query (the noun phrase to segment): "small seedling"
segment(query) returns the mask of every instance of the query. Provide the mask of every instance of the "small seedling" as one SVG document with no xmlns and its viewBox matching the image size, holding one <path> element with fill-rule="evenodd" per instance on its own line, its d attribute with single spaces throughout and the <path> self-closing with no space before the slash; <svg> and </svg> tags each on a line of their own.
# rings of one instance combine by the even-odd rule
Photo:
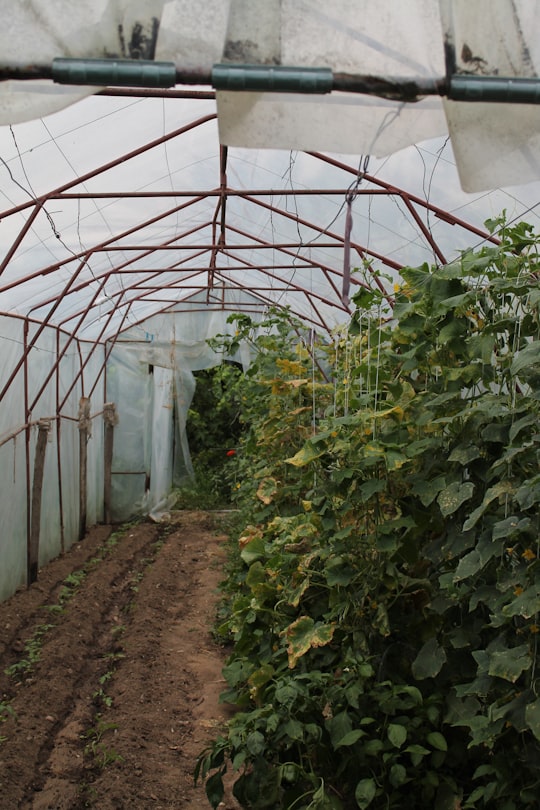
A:
<svg viewBox="0 0 540 810">
<path fill-rule="evenodd" d="M 105 733 L 109 731 L 116 731 L 118 727 L 116 723 L 108 723 L 98 719 L 96 725 L 83 734 L 80 738 L 88 740 L 85 746 L 84 751 L 85 756 L 92 758 L 96 767 L 102 769 L 115 762 L 119 762 L 123 761 L 123 757 L 116 752 L 113 748 L 108 748 L 102 740 Z"/>
<path fill-rule="evenodd" d="M 34 633 L 26 643 L 24 649 L 23 657 L 18 661 L 8 667 L 4 670 L 5 674 L 11 677 L 15 677 L 22 674 L 24 675 L 29 673 L 40 658 L 43 639 L 47 632 L 55 626 L 54 624 L 44 624 L 37 627 Z"/>
</svg>

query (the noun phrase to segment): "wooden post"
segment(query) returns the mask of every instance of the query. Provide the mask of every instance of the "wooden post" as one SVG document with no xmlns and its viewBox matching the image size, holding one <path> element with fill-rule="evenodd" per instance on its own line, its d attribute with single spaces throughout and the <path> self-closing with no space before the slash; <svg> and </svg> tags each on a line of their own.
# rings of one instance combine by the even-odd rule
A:
<svg viewBox="0 0 540 810">
<path fill-rule="evenodd" d="M 52 422 L 48 419 L 40 419 L 38 425 L 38 434 L 35 455 L 31 507 L 31 517 L 27 561 L 27 582 L 28 586 L 37 580 L 39 563 L 39 549 L 41 514 L 42 490 L 46 448 L 48 436 Z"/>
<path fill-rule="evenodd" d="M 114 403 L 104 403 L 104 424 L 105 428 L 104 439 L 104 520 L 107 525 L 111 522 L 111 496 L 112 474 L 113 442 L 114 427 L 118 421 L 115 405 Z"/>
<path fill-rule="evenodd" d="M 79 540 L 83 539 L 86 533 L 87 517 L 87 448 L 88 440 L 91 434 L 90 403 L 90 399 L 86 397 L 81 397 L 79 405 L 79 468 Z"/>
</svg>

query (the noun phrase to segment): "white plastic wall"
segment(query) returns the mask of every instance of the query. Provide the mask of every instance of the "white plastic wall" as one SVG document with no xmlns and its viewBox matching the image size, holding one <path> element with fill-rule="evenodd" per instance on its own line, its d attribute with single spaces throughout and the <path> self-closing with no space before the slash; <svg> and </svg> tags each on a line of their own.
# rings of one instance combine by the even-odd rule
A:
<svg viewBox="0 0 540 810">
<path fill-rule="evenodd" d="M 79 538 L 79 441 L 78 418 L 79 400 L 83 392 L 82 379 L 72 385 L 84 363 L 84 392 L 89 392 L 99 378 L 92 401 L 92 413 L 102 411 L 104 386 L 103 381 L 104 347 L 99 347 L 90 355 L 91 347 L 77 344 L 66 335 L 52 328 L 45 328 L 28 355 L 27 372 L 22 365 L 2 400 L 0 416 L 0 462 L 3 475 L 0 496 L 0 514 L 2 518 L 2 531 L 0 535 L 0 600 L 5 599 L 26 582 L 28 515 L 28 495 L 33 483 L 35 449 L 38 429 L 35 423 L 40 419 L 51 419 L 51 427 L 46 448 L 42 493 L 39 556 L 40 567 L 54 558 Z M 23 355 L 24 349 L 36 334 L 37 324 L 29 324 L 26 337 L 23 319 L 0 316 L 0 349 L 2 356 L 0 387 L 3 387 Z M 93 420 L 94 430 L 88 446 L 88 496 L 87 519 L 90 526 L 103 516 L 103 434 L 101 417 Z M 32 425 L 27 433 L 25 429 L 25 399 L 30 405 L 38 396 L 30 418 Z M 53 370 L 59 354 L 63 355 L 57 371 Z M 65 399 L 60 418 L 56 418 L 59 405 Z M 25 378 L 27 382 L 27 393 L 25 398 Z"/>
</svg>

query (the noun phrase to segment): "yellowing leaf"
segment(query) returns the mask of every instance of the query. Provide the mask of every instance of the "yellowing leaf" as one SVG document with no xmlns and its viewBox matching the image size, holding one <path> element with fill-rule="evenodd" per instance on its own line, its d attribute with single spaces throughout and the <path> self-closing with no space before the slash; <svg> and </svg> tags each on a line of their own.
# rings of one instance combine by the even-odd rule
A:
<svg viewBox="0 0 540 810">
<path fill-rule="evenodd" d="M 335 629 L 334 625 L 315 623 L 311 617 L 306 616 L 302 616 L 289 625 L 284 632 L 289 643 L 287 650 L 290 668 L 294 668 L 299 658 L 303 656 L 310 648 L 326 646 L 332 639 Z"/>
<path fill-rule="evenodd" d="M 274 497 L 278 491 L 278 484 L 277 480 L 271 477 L 263 478 L 260 483 L 256 494 L 259 499 L 266 505 L 270 504 L 273 501 Z"/>
<path fill-rule="evenodd" d="M 294 388 L 297 388 L 303 385 L 308 383 L 310 381 L 306 378 L 301 378 L 303 379 L 296 379 L 288 380 L 284 381 L 286 384 Z"/>
<path fill-rule="evenodd" d="M 292 457 L 285 459 L 286 463 L 291 464 L 297 467 L 301 467 L 306 465 L 323 455 L 324 450 L 317 450 L 314 445 L 307 443 Z"/>
</svg>

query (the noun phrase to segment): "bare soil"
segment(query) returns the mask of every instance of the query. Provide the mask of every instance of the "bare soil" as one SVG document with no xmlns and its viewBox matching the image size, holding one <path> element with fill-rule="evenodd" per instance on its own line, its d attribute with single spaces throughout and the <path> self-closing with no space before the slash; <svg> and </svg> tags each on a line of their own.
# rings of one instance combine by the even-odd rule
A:
<svg viewBox="0 0 540 810">
<path fill-rule="evenodd" d="M 233 709 L 219 704 L 219 695 L 224 687 L 221 671 L 226 655 L 211 634 L 219 597 L 217 587 L 223 576 L 225 538 L 216 516 L 197 512 L 174 513 L 169 525 L 145 522 L 120 530 L 103 526 L 94 528 L 83 541 L 41 571 L 37 582 L 0 605 L 0 807 L 4 810 L 78 810 L 82 808 L 150 810 L 210 810 L 203 784 L 194 785 L 193 772 L 199 755 Z M 240 808 L 228 791 L 221 806 L 225 810 Z"/>
</svg>

